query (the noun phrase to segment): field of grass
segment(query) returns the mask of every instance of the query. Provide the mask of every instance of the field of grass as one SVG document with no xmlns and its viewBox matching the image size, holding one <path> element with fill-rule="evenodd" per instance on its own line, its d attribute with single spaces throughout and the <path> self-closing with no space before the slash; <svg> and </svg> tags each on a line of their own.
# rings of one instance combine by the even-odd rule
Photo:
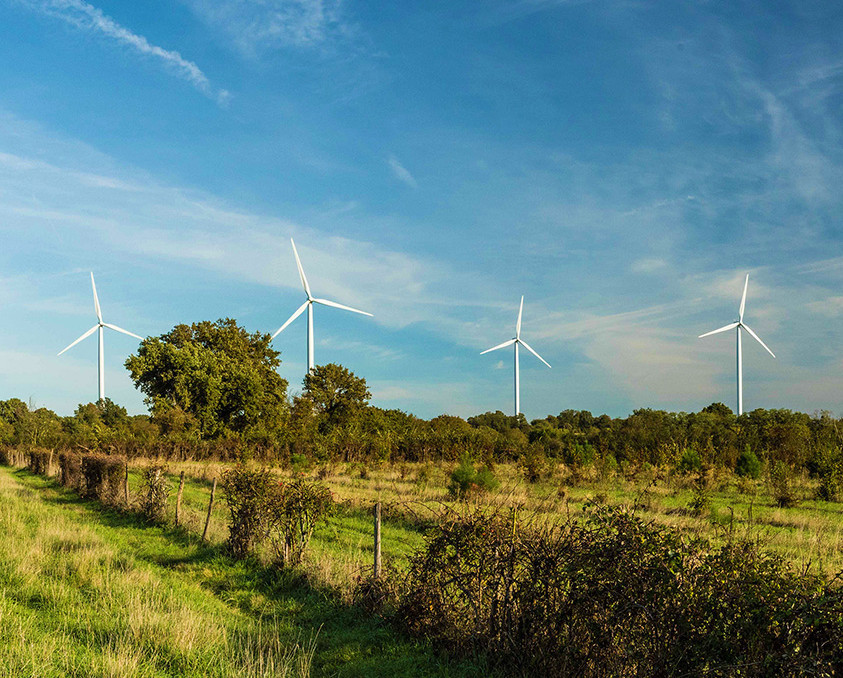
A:
<svg viewBox="0 0 843 678">
<path fill-rule="evenodd" d="M 693 511 L 695 492 L 692 476 L 650 473 L 631 480 L 616 476 L 602 480 L 593 475 L 574 482 L 558 473 L 536 483 L 527 483 L 514 465 L 499 464 L 494 470 L 502 485 L 497 491 L 476 497 L 471 501 L 513 507 L 551 517 L 578 516 L 587 501 L 635 507 L 639 517 L 720 543 L 731 536 L 756 540 L 767 550 L 779 554 L 798 568 L 808 567 L 832 575 L 843 570 L 843 503 L 815 500 L 815 485 L 807 478 L 796 478 L 795 490 L 800 502 L 793 508 L 777 507 L 764 480 L 741 481 L 729 473 L 708 478 L 707 507 Z M 370 511 L 374 502 L 381 501 L 385 507 L 382 548 L 385 558 L 399 563 L 423 542 L 418 520 L 432 517 L 435 511 L 458 505 L 447 494 L 448 478 L 455 465 L 404 464 L 365 468 L 351 464 L 332 464 L 308 472 L 328 484 L 341 506 L 336 515 L 316 531 L 307 563 L 319 579 L 342 590 L 372 563 L 372 521 Z M 168 465 L 174 490 L 177 485 L 177 474 L 184 469 L 189 480 L 184 493 L 191 528 L 201 533 L 212 477 L 218 477 L 226 466 L 216 463 L 181 462 Z M 222 541 L 227 536 L 225 503 L 217 502 L 210 529 L 214 540 Z M 290 471 L 278 470 L 279 475 L 288 476 Z"/>
<path fill-rule="evenodd" d="M 484 675 L 478 667 L 446 663 L 425 647 L 400 638 L 388 627 L 350 606 L 300 572 L 281 572 L 254 562 L 233 562 L 214 544 L 202 545 L 194 532 L 208 499 L 204 481 L 189 482 L 184 498 L 187 530 L 147 525 L 133 514 L 102 508 L 43 478 L 0 466 L 0 613 L 0 676 L 158 677 L 171 676 L 467 676 Z M 316 558 L 327 558 L 326 551 L 362 547 L 365 520 L 351 512 L 345 518 L 324 528 L 313 551 Z M 224 504 L 220 503 L 213 535 L 215 543 L 221 541 Z M 392 542 L 401 543 L 400 529 Z"/>
</svg>

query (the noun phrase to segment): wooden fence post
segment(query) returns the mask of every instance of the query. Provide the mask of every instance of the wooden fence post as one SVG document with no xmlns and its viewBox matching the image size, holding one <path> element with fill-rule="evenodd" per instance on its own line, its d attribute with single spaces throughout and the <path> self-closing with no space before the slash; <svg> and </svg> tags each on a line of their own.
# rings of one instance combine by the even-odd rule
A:
<svg viewBox="0 0 843 678">
<path fill-rule="evenodd" d="M 183 470 L 180 475 L 180 481 L 177 496 L 175 519 L 175 525 L 179 527 L 180 519 L 181 505 L 184 486 L 184 478 L 185 474 Z"/>
<path fill-rule="evenodd" d="M 376 579 L 380 577 L 381 571 L 381 522 L 382 506 L 379 500 L 374 507 L 374 565 L 373 574 Z"/>
<path fill-rule="evenodd" d="M 202 535 L 201 541 L 205 542 L 207 538 L 207 534 L 211 517 L 217 483 L 217 478 L 214 478 L 208 508 L 204 529 Z"/>
<path fill-rule="evenodd" d="M 124 493 L 124 502 L 128 508 L 129 505 L 129 473 L 128 458 L 125 463 Z"/>
</svg>

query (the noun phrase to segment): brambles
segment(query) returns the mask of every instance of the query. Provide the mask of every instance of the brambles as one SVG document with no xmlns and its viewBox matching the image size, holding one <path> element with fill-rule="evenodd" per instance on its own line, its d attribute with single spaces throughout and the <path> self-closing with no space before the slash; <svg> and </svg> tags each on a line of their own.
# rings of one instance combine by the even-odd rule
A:
<svg viewBox="0 0 843 678">
<path fill-rule="evenodd" d="M 428 536 L 426 547 L 412 558 L 406 589 L 396 616 L 405 629 L 461 654 L 480 655 L 496 661 L 506 674 L 601 676 L 735 675 L 735 666 L 746 676 L 791 675 L 832 675 L 843 659 L 843 590 L 816 576 L 795 574 L 780 560 L 758 551 L 752 544 L 737 542 L 718 548 L 645 523 L 621 509 L 592 506 L 582 523 L 571 521 L 553 527 L 519 523 L 512 514 L 479 511 L 445 518 Z"/>
<path fill-rule="evenodd" d="M 166 512 L 169 487 L 165 474 L 165 467 L 158 465 L 153 465 L 144 469 L 142 475 L 142 484 L 139 497 L 139 507 L 141 512 L 149 522 L 159 522 L 163 520 Z"/>
</svg>

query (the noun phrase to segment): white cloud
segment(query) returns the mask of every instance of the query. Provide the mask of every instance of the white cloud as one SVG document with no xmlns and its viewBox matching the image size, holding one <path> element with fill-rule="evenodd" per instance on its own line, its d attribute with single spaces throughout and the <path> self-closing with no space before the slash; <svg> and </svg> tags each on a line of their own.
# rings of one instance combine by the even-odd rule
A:
<svg viewBox="0 0 843 678">
<path fill-rule="evenodd" d="M 417 182 L 413 176 L 399 161 L 395 156 L 390 156 L 387 161 L 396 178 L 412 188 L 417 188 Z"/>
<path fill-rule="evenodd" d="M 630 266 L 630 271 L 636 273 L 649 274 L 656 273 L 665 269 L 669 266 L 664 259 L 656 258 L 646 258 L 637 260 Z"/>
<path fill-rule="evenodd" d="M 829 296 L 824 299 L 808 303 L 807 307 L 811 312 L 831 318 L 843 315 L 843 296 Z"/>
<path fill-rule="evenodd" d="M 352 30 L 342 21 L 340 0 L 184 0 L 197 16 L 210 26 L 226 34 L 243 53 L 250 55 L 282 47 L 309 47 L 318 46 L 332 39 L 346 35 Z"/>
<path fill-rule="evenodd" d="M 82 0 L 19 0 L 24 4 L 47 15 L 58 18 L 80 29 L 100 34 L 115 40 L 119 43 L 156 60 L 172 73 L 188 82 L 205 95 L 224 106 L 231 96 L 228 91 L 214 87 L 208 78 L 195 63 L 184 58 L 176 51 L 168 50 L 150 43 L 146 38 L 131 31 L 104 14 L 101 10 Z"/>
</svg>

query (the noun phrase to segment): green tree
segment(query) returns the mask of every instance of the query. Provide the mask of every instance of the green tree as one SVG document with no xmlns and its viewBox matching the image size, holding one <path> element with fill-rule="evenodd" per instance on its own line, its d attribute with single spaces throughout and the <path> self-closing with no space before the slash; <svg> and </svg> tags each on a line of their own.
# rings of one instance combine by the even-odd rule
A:
<svg viewBox="0 0 843 678">
<path fill-rule="evenodd" d="M 154 420 L 161 420 L 163 430 L 193 430 L 190 422 L 195 422 L 201 437 L 222 437 L 234 435 L 264 435 L 270 430 L 277 430 L 283 423 L 287 410 L 286 392 L 287 382 L 278 375 L 279 353 L 270 347 L 270 334 L 258 333 L 250 334 L 232 319 L 221 319 L 216 322 L 204 321 L 189 326 L 182 323 L 160 337 L 149 337 L 142 342 L 136 355 L 130 355 L 125 364 L 137 387 L 147 396 L 145 401 L 151 408 Z"/>
<path fill-rule="evenodd" d="M 346 368 L 336 364 L 331 363 L 314 367 L 313 371 L 306 375 L 301 399 L 310 406 L 320 420 L 320 430 L 346 424 L 354 420 L 365 408 L 371 395 L 367 387 L 365 379 L 356 376 Z"/>
</svg>

